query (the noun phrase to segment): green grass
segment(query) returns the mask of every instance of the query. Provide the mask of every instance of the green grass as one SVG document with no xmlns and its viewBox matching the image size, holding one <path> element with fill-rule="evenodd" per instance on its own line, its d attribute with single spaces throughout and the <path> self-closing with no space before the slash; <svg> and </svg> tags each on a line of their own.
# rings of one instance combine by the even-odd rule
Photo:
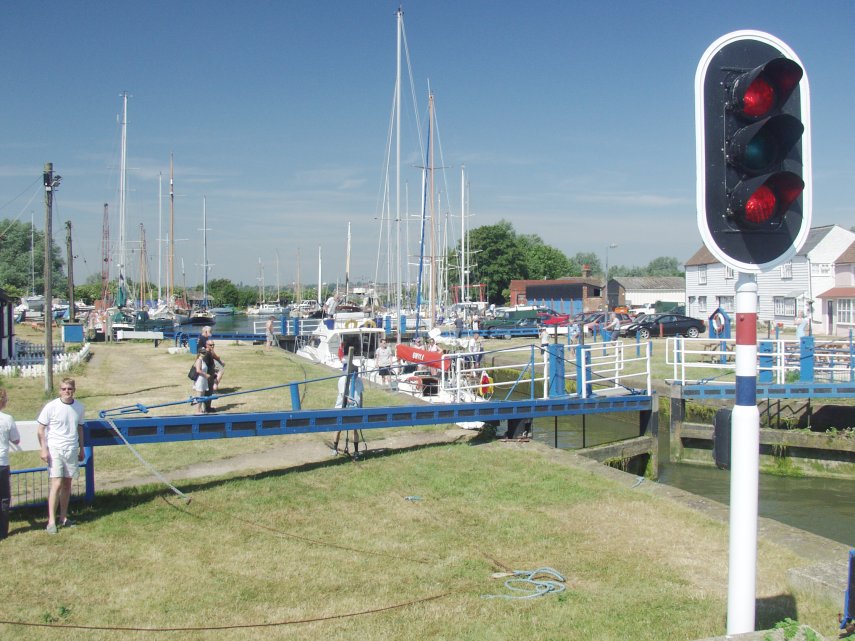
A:
<svg viewBox="0 0 855 641">
<path fill-rule="evenodd" d="M 153 486 L 100 495 L 94 507 L 83 509 L 78 527 L 50 537 L 26 514 L 14 513 L 13 536 L 2 544 L 8 558 L 22 561 L 9 564 L 0 611 L 0 620 L 94 626 L 172 628 L 257 625 L 312 620 L 316 622 L 219 631 L 175 632 L 164 638 L 187 639 L 603 639 L 691 639 L 723 633 L 726 604 L 726 526 L 676 506 L 566 465 L 547 461 L 536 451 L 492 445 L 439 446 L 371 457 L 358 464 L 339 461 L 249 476 L 198 481 L 181 486 L 193 498 L 189 505 Z M 547 565 L 566 575 L 567 592 L 524 601 L 482 598 L 508 592 L 491 573 L 508 569 L 533 570 Z M 780 549 L 761 544 L 758 591 L 774 595 L 786 590 L 785 566 L 799 561 Z M 20 626 L 0 626 L 4 640 L 141 638 L 130 633 L 58 631 Z M 829 613 L 807 601 L 799 604 L 799 618 L 817 627 Z"/>
</svg>

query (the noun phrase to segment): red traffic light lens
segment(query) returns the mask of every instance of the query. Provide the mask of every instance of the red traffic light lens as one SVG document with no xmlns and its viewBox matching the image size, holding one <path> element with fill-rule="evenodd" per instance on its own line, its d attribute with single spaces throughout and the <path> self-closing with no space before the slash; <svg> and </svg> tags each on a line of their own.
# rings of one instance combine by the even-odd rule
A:
<svg viewBox="0 0 855 641">
<path fill-rule="evenodd" d="M 753 118 L 758 118 L 763 116 L 770 112 L 774 107 L 776 103 L 775 89 L 763 76 L 759 76 L 750 84 L 743 97 L 743 113 L 747 116 Z"/>
<path fill-rule="evenodd" d="M 766 223 L 774 216 L 776 207 L 776 197 L 774 192 L 764 184 L 751 195 L 745 205 L 745 218 L 750 224 L 759 225 Z"/>
</svg>

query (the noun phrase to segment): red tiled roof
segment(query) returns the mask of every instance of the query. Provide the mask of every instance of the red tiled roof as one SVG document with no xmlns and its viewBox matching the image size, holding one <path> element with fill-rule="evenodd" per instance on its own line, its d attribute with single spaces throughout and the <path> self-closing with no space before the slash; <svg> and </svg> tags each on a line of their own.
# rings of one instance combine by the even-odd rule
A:
<svg viewBox="0 0 855 641">
<path fill-rule="evenodd" d="M 855 298 L 855 287 L 834 287 L 816 296 L 819 298 L 823 298 L 827 299 L 832 298 Z"/>
</svg>

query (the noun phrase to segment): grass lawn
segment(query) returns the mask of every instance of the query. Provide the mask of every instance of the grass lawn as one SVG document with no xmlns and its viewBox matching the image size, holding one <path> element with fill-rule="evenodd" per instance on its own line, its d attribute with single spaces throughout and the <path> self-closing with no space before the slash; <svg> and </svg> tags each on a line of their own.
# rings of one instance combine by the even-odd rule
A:
<svg viewBox="0 0 855 641">
<path fill-rule="evenodd" d="M 181 486 L 193 499 L 188 505 L 154 485 L 100 495 L 95 505 L 79 513 L 79 525 L 53 536 L 43 533 L 39 515 L 14 513 L 13 535 L 1 544 L 8 560 L 0 603 L 0 620 L 109 628 L 181 628 L 169 633 L 54 629 L 0 624 L 3 640 L 164 638 L 175 639 L 463 639 L 480 640 L 511 639 L 684 640 L 724 634 L 726 611 L 727 526 L 645 492 L 593 475 L 561 460 L 569 454 L 515 445 L 491 443 L 444 445 L 370 457 L 358 463 L 341 460 L 254 475 L 206 479 Z M 782 548 L 760 543 L 758 567 L 759 625 L 768 627 L 792 613 L 781 606 L 792 603 L 785 570 L 804 562 Z M 566 592 L 534 599 L 512 600 L 484 596 L 511 594 L 492 573 L 552 567 L 566 577 Z M 802 595 L 796 599 L 799 619 L 830 635 L 835 613 Z"/>
</svg>

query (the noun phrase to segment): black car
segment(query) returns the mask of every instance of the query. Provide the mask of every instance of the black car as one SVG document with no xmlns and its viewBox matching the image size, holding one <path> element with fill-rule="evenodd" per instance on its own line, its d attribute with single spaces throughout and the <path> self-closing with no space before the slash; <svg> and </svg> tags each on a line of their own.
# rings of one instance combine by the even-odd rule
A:
<svg viewBox="0 0 855 641">
<path fill-rule="evenodd" d="M 628 336 L 634 336 L 637 332 L 642 339 L 661 336 L 684 336 L 692 338 L 697 337 L 707 329 L 703 320 L 672 313 L 664 313 L 644 316 L 622 329 L 621 334 Z"/>
</svg>

